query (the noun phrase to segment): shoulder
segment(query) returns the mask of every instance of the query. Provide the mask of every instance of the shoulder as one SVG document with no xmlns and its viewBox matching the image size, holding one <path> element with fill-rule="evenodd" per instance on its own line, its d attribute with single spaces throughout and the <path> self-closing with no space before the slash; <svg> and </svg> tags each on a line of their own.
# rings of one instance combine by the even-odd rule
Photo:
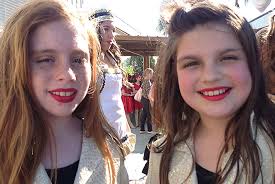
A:
<svg viewBox="0 0 275 184">
<path fill-rule="evenodd" d="M 108 146 L 112 154 L 113 159 L 124 159 L 122 154 L 121 149 L 114 139 L 109 136 L 107 136 L 107 140 L 106 138 Z"/>
<path fill-rule="evenodd" d="M 256 140 L 258 147 L 260 151 L 260 157 L 262 170 L 265 178 L 268 178 L 270 175 L 272 178 L 272 170 L 274 173 L 275 167 L 275 147 L 274 143 L 268 135 L 262 130 L 260 130 L 257 136 Z"/>
<path fill-rule="evenodd" d="M 125 159 L 122 153 L 121 149 L 118 145 L 111 137 L 107 138 L 108 143 L 110 150 L 112 154 L 112 158 L 114 163 L 116 178 L 118 184 L 121 183 L 121 184 L 128 183 L 129 181 L 128 174 L 124 163 Z"/>
<path fill-rule="evenodd" d="M 164 135 L 155 140 L 152 140 L 152 143 L 153 147 L 157 147 L 156 148 L 160 146 L 165 143 L 166 139 L 166 136 Z"/>
</svg>

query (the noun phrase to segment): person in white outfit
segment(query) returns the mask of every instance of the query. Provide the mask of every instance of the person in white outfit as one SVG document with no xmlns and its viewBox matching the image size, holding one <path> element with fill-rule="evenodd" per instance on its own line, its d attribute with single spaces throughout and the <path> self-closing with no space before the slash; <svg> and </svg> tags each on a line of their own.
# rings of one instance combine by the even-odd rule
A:
<svg viewBox="0 0 275 184">
<path fill-rule="evenodd" d="M 100 9 L 93 12 L 89 19 L 95 22 L 101 46 L 101 61 L 99 66 L 100 74 L 98 77 L 100 89 L 100 99 L 101 109 L 109 123 L 115 130 L 123 143 L 125 150 L 126 154 L 134 150 L 135 142 L 135 136 L 131 132 L 131 130 L 127 122 L 126 116 L 121 98 L 121 92 L 122 84 L 123 72 L 120 66 L 121 61 L 120 54 L 120 50 L 114 38 L 115 29 L 116 29 L 113 23 L 113 16 L 110 10 L 104 9 Z"/>
</svg>

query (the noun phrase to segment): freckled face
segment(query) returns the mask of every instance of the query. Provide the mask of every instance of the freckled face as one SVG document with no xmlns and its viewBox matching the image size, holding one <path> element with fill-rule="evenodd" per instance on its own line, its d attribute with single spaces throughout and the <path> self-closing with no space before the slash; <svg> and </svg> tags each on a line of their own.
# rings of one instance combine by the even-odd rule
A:
<svg viewBox="0 0 275 184">
<path fill-rule="evenodd" d="M 229 27 L 219 24 L 209 24 L 195 27 L 192 31 L 186 33 L 180 38 L 177 50 L 177 64 L 176 68 L 178 77 L 178 81 L 181 95 L 185 102 L 199 113 L 202 119 L 220 119 L 227 120 L 234 116 L 247 99 L 251 90 L 252 82 L 250 73 L 247 62 L 247 58 L 240 43 L 235 36 Z"/>
<path fill-rule="evenodd" d="M 85 35 L 77 31 L 75 26 L 63 20 L 55 21 L 40 26 L 35 30 L 31 36 L 30 48 L 31 52 L 30 64 L 31 72 L 31 79 L 32 89 L 35 96 L 36 100 L 42 108 L 44 114 L 56 117 L 63 117 L 70 116 L 87 94 L 88 88 L 91 81 L 91 68 L 88 43 L 87 39 Z"/>
</svg>

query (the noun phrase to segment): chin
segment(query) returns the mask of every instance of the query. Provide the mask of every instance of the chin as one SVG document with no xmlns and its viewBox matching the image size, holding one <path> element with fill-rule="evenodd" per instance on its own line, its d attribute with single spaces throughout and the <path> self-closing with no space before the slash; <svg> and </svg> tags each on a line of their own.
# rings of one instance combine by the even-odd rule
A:
<svg viewBox="0 0 275 184">
<path fill-rule="evenodd" d="M 109 50 L 111 47 L 111 45 L 109 44 L 106 44 L 102 45 L 102 50 L 105 51 Z"/>
</svg>

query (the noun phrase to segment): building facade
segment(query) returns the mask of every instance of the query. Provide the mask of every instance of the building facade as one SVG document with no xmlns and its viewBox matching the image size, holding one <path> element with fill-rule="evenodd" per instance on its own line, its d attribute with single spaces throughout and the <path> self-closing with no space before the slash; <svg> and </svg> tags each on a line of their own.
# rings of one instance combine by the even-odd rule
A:
<svg viewBox="0 0 275 184">
<path fill-rule="evenodd" d="M 27 0 L 0 0 L 0 30 L 3 27 L 6 21 L 15 10 Z"/>
<path fill-rule="evenodd" d="M 14 12 L 17 8 L 26 2 L 28 1 L 26 0 L 0 0 L 0 30 L 2 29 L 5 24 L 5 23 L 7 20 Z M 83 0 L 66 0 L 76 8 L 82 8 L 83 4 Z"/>
</svg>

